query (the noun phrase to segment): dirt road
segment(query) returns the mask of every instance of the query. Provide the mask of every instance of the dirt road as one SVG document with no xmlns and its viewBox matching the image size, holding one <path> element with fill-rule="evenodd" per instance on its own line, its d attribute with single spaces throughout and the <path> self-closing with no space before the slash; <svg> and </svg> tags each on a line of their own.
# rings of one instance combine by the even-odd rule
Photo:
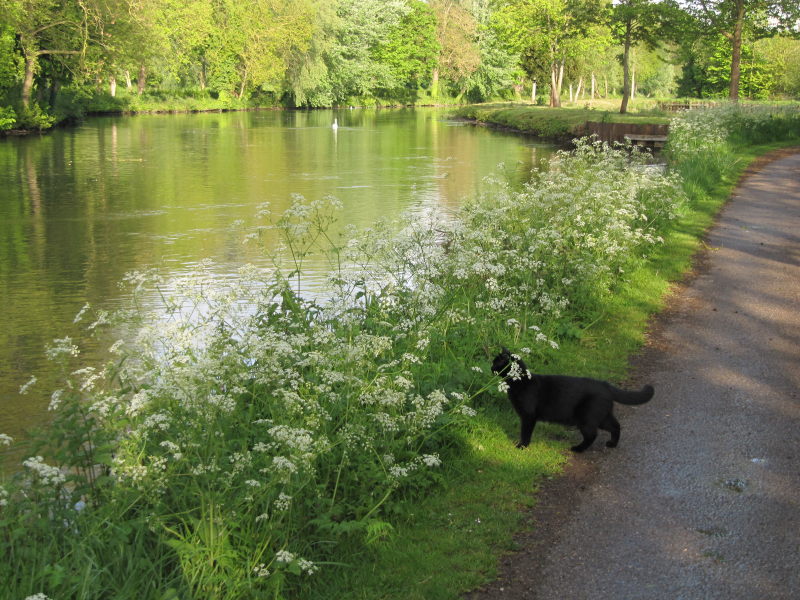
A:
<svg viewBox="0 0 800 600">
<path fill-rule="evenodd" d="M 696 275 L 678 292 L 670 309 L 656 320 L 647 346 L 635 365 L 635 383 L 652 382 L 657 392 L 652 402 L 640 407 L 617 407 L 623 435 L 618 449 L 606 449 L 602 436 L 588 452 L 573 459 L 565 477 L 546 487 L 532 516 L 533 530 L 518 537 L 521 552 L 502 558 L 499 580 L 467 596 L 470 600 L 517 599 L 785 599 L 800 597 L 800 153 L 777 158 L 743 181 L 707 239 L 709 248 L 698 260 Z"/>
</svg>

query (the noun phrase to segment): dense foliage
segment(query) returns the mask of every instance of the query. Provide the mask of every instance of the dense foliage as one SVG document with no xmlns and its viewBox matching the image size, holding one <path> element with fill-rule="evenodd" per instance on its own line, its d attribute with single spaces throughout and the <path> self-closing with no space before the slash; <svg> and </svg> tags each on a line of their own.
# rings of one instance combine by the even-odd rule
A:
<svg viewBox="0 0 800 600">
<path fill-rule="evenodd" d="M 385 223 L 332 241 L 327 233 L 337 210 L 336 200 L 297 201 L 279 216 L 262 207 L 257 217 L 282 233 L 286 249 L 272 274 L 245 267 L 230 285 L 216 282 L 202 271 L 178 281 L 162 281 L 155 272 L 130 275 L 133 305 L 117 317 L 85 308 L 74 321 L 119 337 L 109 350 L 112 360 L 104 367 L 80 367 L 80 350 L 71 337 L 55 340 L 47 353 L 65 374 L 65 386 L 52 394 L 53 423 L 37 454 L 25 460 L 14 480 L 0 486 L 0 598 L 234 598 L 297 597 L 309 592 L 308 578 L 324 582 L 332 573 L 350 568 L 363 550 L 391 535 L 402 503 L 426 495 L 469 445 L 470 422 L 497 381 L 485 368 L 492 348 L 505 341 L 541 365 L 559 352 L 560 343 L 580 337 L 598 317 L 597 310 L 660 245 L 676 216 L 733 168 L 729 146 L 800 135 L 800 115 L 796 110 L 732 109 L 689 112 L 673 121 L 669 142 L 673 167 L 666 172 L 648 165 L 647 155 L 582 140 L 518 191 L 501 182 L 444 222 L 440 215 L 419 215 L 400 230 Z M 312 301 L 298 295 L 308 252 L 325 252 L 331 259 L 330 295 Z M 162 292 L 163 306 L 154 313 L 137 309 L 138 291 L 154 287 Z M 260 226 L 246 238 L 258 244 Z"/>
<path fill-rule="evenodd" d="M 796 28 L 793 3 L 786 0 L 747 0 L 744 13 L 731 21 L 730 2 L 684 3 L 631 0 L 612 4 L 606 0 L 258 0 L 243 2 L 228 0 L 83 0 L 0 0 L 0 128 L 47 128 L 55 121 L 94 111 L 171 109 L 194 110 L 273 106 L 316 107 L 337 105 L 472 101 L 525 96 L 557 107 L 568 88 L 570 100 L 584 102 L 602 94 L 666 96 L 674 95 L 727 96 L 735 82 L 738 96 L 753 98 L 800 94 L 800 41 L 772 34 Z M 684 74 L 678 91 L 675 75 L 682 69 Z"/>
</svg>

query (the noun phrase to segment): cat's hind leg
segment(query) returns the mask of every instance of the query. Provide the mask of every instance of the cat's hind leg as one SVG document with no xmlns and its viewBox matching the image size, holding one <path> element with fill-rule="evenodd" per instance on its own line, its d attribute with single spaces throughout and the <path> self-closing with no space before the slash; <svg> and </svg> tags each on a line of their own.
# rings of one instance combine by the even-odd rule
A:
<svg viewBox="0 0 800 600">
<path fill-rule="evenodd" d="M 606 444 L 607 447 L 612 448 L 616 447 L 618 444 L 620 436 L 621 428 L 619 423 L 613 415 L 609 413 L 599 425 L 600 429 L 610 432 L 611 438 Z"/>
<path fill-rule="evenodd" d="M 597 436 L 597 428 L 593 425 L 584 425 L 579 428 L 583 436 L 583 442 L 570 448 L 574 452 L 579 453 L 584 451 L 592 445 Z"/>
</svg>

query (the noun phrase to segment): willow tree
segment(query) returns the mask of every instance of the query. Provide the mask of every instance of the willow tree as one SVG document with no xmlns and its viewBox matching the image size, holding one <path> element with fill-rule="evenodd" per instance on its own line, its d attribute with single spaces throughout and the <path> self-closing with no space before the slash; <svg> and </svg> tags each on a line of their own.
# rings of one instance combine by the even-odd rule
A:
<svg viewBox="0 0 800 600">
<path fill-rule="evenodd" d="M 460 95 L 464 93 L 468 79 L 479 68 L 481 57 L 477 42 L 477 34 L 478 24 L 473 14 L 467 9 L 465 0 L 431 0 L 430 4 L 436 16 L 436 34 L 439 46 L 439 54 L 436 67 L 434 68 L 431 87 L 431 93 L 434 98 L 438 98 L 439 82 L 440 75 L 458 86 Z"/>
</svg>

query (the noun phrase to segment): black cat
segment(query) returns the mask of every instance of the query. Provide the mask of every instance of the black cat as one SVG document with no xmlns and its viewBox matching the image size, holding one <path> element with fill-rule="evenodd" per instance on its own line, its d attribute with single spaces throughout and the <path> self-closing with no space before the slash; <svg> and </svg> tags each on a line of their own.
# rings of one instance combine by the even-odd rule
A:
<svg viewBox="0 0 800 600">
<path fill-rule="evenodd" d="M 529 372 L 523 361 L 505 349 L 493 360 L 492 371 L 496 374 L 502 376 L 508 386 L 508 396 L 521 421 L 520 439 L 517 448 L 528 447 L 536 422 L 540 420 L 578 427 L 583 436 L 583 441 L 570 449 L 575 452 L 583 452 L 593 443 L 597 436 L 598 428 L 611 433 L 611 439 L 606 443 L 606 447 L 617 447 L 620 435 L 620 424 L 613 415 L 613 405 L 615 401 L 626 405 L 638 405 L 648 402 L 654 394 L 654 388 L 648 384 L 639 391 L 624 391 L 606 382 L 593 379 L 558 375 L 536 375 Z"/>
</svg>

